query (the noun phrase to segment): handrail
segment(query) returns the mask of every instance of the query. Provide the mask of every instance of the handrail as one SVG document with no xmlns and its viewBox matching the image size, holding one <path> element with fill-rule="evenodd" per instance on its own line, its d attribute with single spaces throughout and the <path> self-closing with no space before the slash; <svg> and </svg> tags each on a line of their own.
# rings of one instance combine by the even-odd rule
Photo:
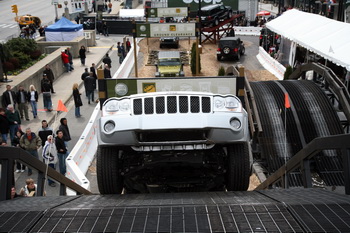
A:
<svg viewBox="0 0 350 233">
<path fill-rule="evenodd" d="M 90 191 L 85 189 L 50 167 L 48 169 L 46 164 L 34 157 L 24 150 L 20 148 L 5 146 L 0 146 L 0 160 L 2 165 L 1 169 L 0 188 L 0 201 L 10 199 L 11 193 L 11 186 L 13 185 L 14 177 L 14 159 L 38 171 L 37 194 L 39 196 L 43 196 L 44 191 L 43 189 L 45 182 L 45 174 L 47 168 L 47 170 L 47 176 L 55 180 L 60 183 L 60 195 L 65 195 L 65 188 L 67 187 L 75 191 L 79 194 L 85 194 L 87 195 L 92 194 Z"/>
<path fill-rule="evenodd" d="M 335 94 L 338 96 L 338 99 L 343 109 L 343 111 L 346 117 L 348 122 L 350 123 L 350 95 L 345 86 L 342 82 L 334 73 L 330 68 L 322 64 L 318 63 L 309 63 L 304 65 L 303 65 L 298 68 L 290 75 L 289 79 L 298 79 L 304 72 L 309 71 L 314 71 L 319 74 L 323 76 L 329 85 L 329 87 L 333 92 Z"/>
<path fill-rule="evenodd" d="M 286 164 L 282 166 L 275 172 L 271 175 L 262 183 L 255 189 L 257 190 L 266 189 L 283 178 L 289 173 L 298 168 L 301 167 L 302 177 L 303 175 L 304 188 L 310 188 L 311 186 L 309 160 L 313 158 L 315 155 L 324 150 L 333 149 L 340 149 L 343 155 L 343 159 L 345 187 L 345 193 L 350 196 L 350 134 L 343 134 L 341 135 L 334 135 L 332 136 L 315 138 L 301 150 L 289 160 Z"/>
</svg>

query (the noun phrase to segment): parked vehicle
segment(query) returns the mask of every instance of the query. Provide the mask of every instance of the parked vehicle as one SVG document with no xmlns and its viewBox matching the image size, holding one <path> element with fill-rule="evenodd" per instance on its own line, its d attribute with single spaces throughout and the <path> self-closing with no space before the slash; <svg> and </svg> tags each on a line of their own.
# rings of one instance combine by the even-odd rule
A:
<svg viewBox="0 0 350 233">
<path fill-rule="evenodd" d="M 244 41 L 241 41 L 239 37 L 224 37 L 226 38 L 222 38 L 219 42 L 217 52 L 217 60 L 220 61 L 223 57 L 226 58 L 234 58 L 238 60 L 240 59 L 241 55 L 243 55 L 245 52 L 245 48 L 243 42 Z"/>
<path fill-rule="evenodd" d="M 178 51 L 160 51 L 158 55 L 158 62 L 156 66 L 156 71 L 155 76 L 158 77 L 169 77 L 184 76 L 183 65 L 181 61 L 180 52 Z"/>
<path fill-rule="evenodd" d="M 202 26 L 204 27 L 217 26 L 221 20 L 227 19 L 232 17 L 233 13 L 232 14 L 232 9 L 230 6 L 226 6 L 219 4 L 215 4 L 211 5 L 208 5 L 201 8 L 201 18 Z"/>
<path fill-rule="evenodd" d="M 172 47 L 179 48 L 179 37 L 161 37 L 160 40 L 160 48 L 167 47 Z"/>
</svg>

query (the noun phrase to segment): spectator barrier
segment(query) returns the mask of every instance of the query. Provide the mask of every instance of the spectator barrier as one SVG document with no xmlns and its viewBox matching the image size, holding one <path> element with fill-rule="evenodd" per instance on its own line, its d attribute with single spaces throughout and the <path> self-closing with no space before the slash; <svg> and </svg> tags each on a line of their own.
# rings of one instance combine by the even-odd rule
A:
<svg viewBox="0 0 350 233">
<path fill-rule="evenodd" d="M 261 47 L 259 47 L 259 54 L 256 56 L 259 61 L 263 66 L 264 68 L 276 76 L 279 80 L 283 80 L 285 71 L 286 69 L 285 67 L 272 57 Z"/>
<path fill-rule="evenodd" d="M 90 190 L 90 182 L 86 176 L 87 171 L 93 160 L 98 146 L 96 135 L 98 128 L 98 121 L 101 115 L 99 104 L 97 104 L 83 132 L 78 141 L 70 153 L 66 161 L 67 171 L 66 176 L 70 179 L 83 187 L 88 190 Z M 114 79 L 119 78 L 125 78 L 129 77 L 134 65 L 134 48 L 133 45 L 125 58 L 123 62 L 119 67 L 117 71 L 113 76 Z M 67 189 L 67 195 L 77 195 L 73 190 Z M 139 46 L 137 46 L 137 55 L 139 51 Z"/>
</svg>

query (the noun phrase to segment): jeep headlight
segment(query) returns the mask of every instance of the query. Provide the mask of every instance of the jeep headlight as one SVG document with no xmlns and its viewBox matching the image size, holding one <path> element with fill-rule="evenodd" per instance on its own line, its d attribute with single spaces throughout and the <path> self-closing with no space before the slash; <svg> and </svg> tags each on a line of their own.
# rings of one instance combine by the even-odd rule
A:
<svg viewBox="0 0 350 233">
<path fill-rule="evenodd" d="M 109 99 L 111 100 L 106 100 L 108 101 L 103 107 L 103 115 L 110 115 L 118 113 L 119 114 L 129 114 L 131 113 L 130 100 L 131 99 Z"/>
<path fill-rule="evenodd" d="M 229 96 L 225 97 L 219 96 L 215 96 L 214 99 L 214 111 L 233 111 L 238 112 L 242 111 L 242 107 L 241 103 L 237 97 Z"/>
</svg>

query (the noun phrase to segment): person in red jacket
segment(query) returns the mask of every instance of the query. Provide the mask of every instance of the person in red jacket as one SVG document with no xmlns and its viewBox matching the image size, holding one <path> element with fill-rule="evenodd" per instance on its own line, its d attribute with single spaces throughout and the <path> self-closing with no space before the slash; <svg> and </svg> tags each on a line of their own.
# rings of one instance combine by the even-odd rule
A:
<svg viewBox="0 0 350 233">
<path fill-rule="evenodd" d="M 69 62 L 69 58 L 67 54 L 66 55 L 65 50 L 62 50 L 61 52 L 61 56 L 63 63 L 66 68 L 66 71 L 69 72 L 72 70 L 71 66 Z"/>
</svg>

